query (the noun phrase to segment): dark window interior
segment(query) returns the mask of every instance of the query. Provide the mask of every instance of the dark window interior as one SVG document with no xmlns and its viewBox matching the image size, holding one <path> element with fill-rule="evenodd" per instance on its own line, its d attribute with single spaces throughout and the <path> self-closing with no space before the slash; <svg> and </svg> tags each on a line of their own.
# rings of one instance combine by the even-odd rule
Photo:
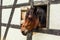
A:
<svg viewBox="0 0 60 40">
<path fill-rule="evenodd" d="M 46 28 L 46 24 L 47 12 L 47 5 L 37 5 L 33 7 L 35 7 L 35 8 L 39 7 L 43 9 L 45 12 L 44 17 L 42 21 L 42 28 Z"/>
</svg>

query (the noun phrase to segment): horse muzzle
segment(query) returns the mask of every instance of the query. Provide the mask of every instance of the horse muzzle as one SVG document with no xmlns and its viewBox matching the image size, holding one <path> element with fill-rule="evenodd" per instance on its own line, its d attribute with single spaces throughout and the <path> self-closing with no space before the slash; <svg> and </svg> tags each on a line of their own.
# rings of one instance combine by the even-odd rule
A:
<svg viewBox="0 0 60 40">
<path fill-rule="evenodd" d="M 28 30 L 23 30 L 25 31 L 21 31 L 24 36 L 26 36 L 28 34 Z"/>
</svg>

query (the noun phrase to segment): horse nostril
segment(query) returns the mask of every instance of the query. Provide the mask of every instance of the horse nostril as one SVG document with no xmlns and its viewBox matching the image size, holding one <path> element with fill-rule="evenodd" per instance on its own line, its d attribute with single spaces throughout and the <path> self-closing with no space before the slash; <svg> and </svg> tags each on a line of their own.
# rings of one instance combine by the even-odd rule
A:
<svg viewBox="0 0 60 40">
<path fill-rule="evenodd" d="M 32 18 L 29 18 L 30 21 L 32 21 Z"/>
<path fill-rule="evenodd" d="M 24 34 L 24 31 L 21 32 Z"/>
<path fill-rule="evenodd" d="M 26 34 L 23 30 L 22 33 L 25 37 L 27 34 L 27 32 Z"/>
</svg>

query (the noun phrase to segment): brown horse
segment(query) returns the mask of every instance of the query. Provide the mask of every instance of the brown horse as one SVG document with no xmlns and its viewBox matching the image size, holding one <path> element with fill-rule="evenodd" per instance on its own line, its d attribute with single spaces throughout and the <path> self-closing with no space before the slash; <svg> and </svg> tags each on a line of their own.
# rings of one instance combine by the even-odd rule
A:
<svg viewBox="0 0 60 40">
<path fill-rule="evenodd" d="M 32 8 L 28 10 L 27 11 L 24 22 L 21 27 L 21 31 L 23 35 L 27 35 L 27 33 L 32 31 L 33 29 L 40 28 L 42 27 L 42 23 L 41 20 L 43 19 L 44 15 L 44 10 L 43 9 L 38 7 L 39 8 Z"/>
</svg>

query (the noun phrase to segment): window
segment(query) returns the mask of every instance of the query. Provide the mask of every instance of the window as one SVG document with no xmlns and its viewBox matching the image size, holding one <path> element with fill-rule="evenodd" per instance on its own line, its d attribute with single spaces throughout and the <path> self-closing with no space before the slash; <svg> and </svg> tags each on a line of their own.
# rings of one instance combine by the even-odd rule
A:
<svg viewBox="0 0 60 40">
<path fill-rule="evenodd" d="M 35 8 L 39 7 L 43 9 L 45 12 L 46 13 L 42 15 L 44 15 L 44 19 L 43 17 L 41 22 L 42 24 L 43 29 L 44 28 L 46 28 L 47 22 L 46 24 L 47 14 L 47 5 L 38 5 L 33 7 L 35 7 Z M 39 19 L 41 19 L 40 17 Z"/>
</svg>

